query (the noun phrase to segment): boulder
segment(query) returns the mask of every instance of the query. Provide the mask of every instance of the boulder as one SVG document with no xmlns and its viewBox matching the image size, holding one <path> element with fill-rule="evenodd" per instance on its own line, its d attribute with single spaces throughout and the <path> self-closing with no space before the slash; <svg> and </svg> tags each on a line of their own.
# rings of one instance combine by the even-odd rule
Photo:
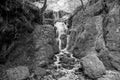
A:
<svg viewBox="0 0 120 80">
<path fill-rule="evenodd" d="M 7 76 L 9 77 L 9 80 L 20 80 L 24 79 L 29 76 L 29 71 L 28 67 L 24 66 L 19 66 L 17 67 L 8 69 L 6 72 L 7 72 Z"/>
<path fill-rule="evenodd" d="M 46 69 L 39 67 L 35 67 L 34 72 L 35 80 L 41 80 L 41 78 L 45 76 L 47 73 Z"/>
<path fill-rule="evenodd" d="M 81 59 L 81 64 L 84 71 L 84 74 L 89 77 L 95 79 L 93 78 L 98 78 L 102 76 L 105 72 L 105 70 L 106 70 L 104 65 L 103 64 L 96 55 L 92 54 L 90 56 L 90 54 L 86 56 Z"/>
</svg>

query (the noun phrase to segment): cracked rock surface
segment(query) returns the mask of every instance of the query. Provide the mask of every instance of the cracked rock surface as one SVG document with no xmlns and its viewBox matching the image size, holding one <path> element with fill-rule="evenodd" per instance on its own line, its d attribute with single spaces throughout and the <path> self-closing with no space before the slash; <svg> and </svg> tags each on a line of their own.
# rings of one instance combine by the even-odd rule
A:
<svg viewBox="0 0 120 80">
<path fill-rule="evenodd" d="M 85 74 L 91 78 L 94 78 L 92 79 L 97 78 L 98 78 L 102 76 L 104 73 L 105 75 L 105 72 L 106 70 L 104 65 L 103 64 L 96 55 L 90 54 L 92 55 L 88 55 L 84 57 L 81 59 L 83 61 L 81 63 L 84 71 L 84 75 Z"/>
<path fill-rule="evenodd" d="M 1 0 L 0 3 L 0 80 L 120 80 L 120 0 Z"/>
</svg>

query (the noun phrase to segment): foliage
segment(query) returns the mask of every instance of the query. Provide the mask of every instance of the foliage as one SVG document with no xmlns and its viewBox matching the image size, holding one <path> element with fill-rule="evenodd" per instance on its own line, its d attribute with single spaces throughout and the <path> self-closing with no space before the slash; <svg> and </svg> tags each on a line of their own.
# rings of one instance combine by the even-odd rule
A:
<svg viewBox="0 0 120 80">
<path fill-rule="evenodd" d="M 30 0 L 1 0 L 0 3 L 0 46 L 1 44 L 0 49 L 0 63 L 2 62 L 3 64 L 6 60 L 6 57 L 11 50 L 15 48 L 18 43 L 22 44 L 26 43 L 26 40 L 29 40 L 30 36 L 29 38 L 30 35 L 33 31 L 35 27 L 34 28 L 34 24 L 42 24 L 42 15 L 38 15 L 41 14 L 45 9 L 45 5 L 47 4 L 44 4 L 44 9 L 42 8 L 43 9 L 38 9 L 36 6 L 32 5 Z"/>
</svg>

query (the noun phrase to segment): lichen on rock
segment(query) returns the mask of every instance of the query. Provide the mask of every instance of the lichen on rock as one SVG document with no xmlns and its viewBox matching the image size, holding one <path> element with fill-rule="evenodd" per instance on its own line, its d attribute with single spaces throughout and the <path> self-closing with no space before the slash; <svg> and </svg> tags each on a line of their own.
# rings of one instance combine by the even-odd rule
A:
<svg viewBox="0 0 120 80">
<path fill-rule="evenodd" d="M 83 60 L 81 62 L 84 72 L 84 74 L 87 74 L 85 75 L 93 79 L 101 77 L 104 73 L 105 74 L 106 69 L 105 68 L 105 67 L 102 62 L 103 61 L 100 61 L 98 57 L 96 55 L 92 54 L 93 55 L 88 55 L 84 57 L 80 60 Z"/>
</svg>

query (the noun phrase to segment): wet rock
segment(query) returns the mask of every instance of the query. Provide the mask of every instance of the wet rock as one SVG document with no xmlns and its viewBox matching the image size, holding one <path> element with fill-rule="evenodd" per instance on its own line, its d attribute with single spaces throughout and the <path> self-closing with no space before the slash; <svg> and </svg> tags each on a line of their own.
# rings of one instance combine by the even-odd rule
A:
<svg viewBox="0 0 120 80">
<path fill-rule="evenodd" d="M 79 75 L 78 74 L 78 79 L 81 80 L 87 80 L 83 77 L 85 76 Z"/>
<path fill-rule="evenodd" d="M 44 19 L 43 23 L 46 24 L 54 25 L 54 20 L 53 11 L 49 10 L 46 10 L 44 13 Z"/>
<path fill-rule="evenodd" d="M 17 67 L 8 69 L 7 71 L 7 75 L 9 78 L 9 80 L 20 80 L 24 79 L 29 76 L 29 71 L 28 67 L 24 66 L 19 66 Z"/>
<path fill-rule="evenodd" d="M 106 69 L 111 70 L 115 70 L 120 71 L 120 56 L 119 52 L 113 51 L 115 52 L 106 51 L 102 51 L 100 54 L 99 58 L 103 63 L 106 68 Z"/>
<path fill-rule="evenodd" d="M 106 78 L 98 78 L 98 80 L 110 80 L 112 79 Z"/>
<path fill-rule="evenodd" d="M 53 42 L 56 36 L 56 32 L 54 27 L 50 25 L 37 25 L 36 24 L 35 29 L 33 33 L 33 36 L 36 46 L 39 46 L 43 44 L 48 44 Z"/>
<path fill-rule="evenodd" d="M 47 73 L 46 69 L 39 67 L 35 67 L 34 72 L 35 79 L 41 79 L 41 77 L 44 77 Z"/>
<path fill-rule="evenodd" d="M 101 0 L 96 0 L 96 4 L 95 2 L 94 4 L 90 6 L 90 5 L 86 7 L 86 10 L 85 10 L 87 14 L 96 16 L 101 14 L 102 13 L 104 9 L 103 5 L 103 1 Z"/>
<path fill-rule="evenodd" d="M 82 31 L 84 26 L 83 27 L 85 20 L 86 22 L 86 17 L 84 12 L 81 10 L 82 11 L 79 10 L 76 15 L 72 18 L 72 29 L 78 30 L 78 27 L 80 31 Z"/>
<path fill-rule="evenodd" d="M 109 55 L 111 58 L 111 64 L 114 69 L 118 71 L 120 71 L 120 56 L 119 52 L 111 52 L 111 54 Z"/>
<path fill-rule="evenodd" d="M 83 19 L 80 15 L 80 18 L 78 18 L 78 23 L 76 20 L 75 24 L 76 22 L 75 26 L 76 28 L 75 29 L 77 30 L 74 30 L 73 35 L 72 37 L 72 32 L 70 35 L 70 42 L 73 42 L 69 44 L 71 45 L 69 46 L 72 46 L 72 52 L 74 56 L 75 57 L 80 59 L 80 58 L 85 56 L 87 51 L 88 51 L 94 47 L 95 45 L 96 38 L 99 33 L 97 29 L 97 26 L 99 26 L 95 24 L 96 18 L 97 17 L 85 17 L 88 19 Z M 83 24 L 80 24 L 81 23 Z M 73 41 L 72 39 L 73 38 Z"/>
<path fill-rule="evenodd" d="M 53 26 L 49 25 L 37 25 L 36 28 L 33 33 L 34 40 L 35 46 L 35 59 L 36 65 L 42 66 L 40 65 L 48 66 L 46 65 L 50 63 L 48 62 L 54 62 L 52 60 L 54 59 L 52 59 L 55 53 L 56 54 L 58 51 L 59 53 L 59 49 L 56 41 L 56 32 Z"/>
<path fill-rule="evenodd" d="M 71 30 L 69 37 L 68 47 L 67 50 L 70 51 L 74 48 L 76 39 L 78 34 L 76 30 Z"/>
<path fill-rule="evenodd" d="M 65 55 L 64 56 L 60 56 L 60 64 L 61 64 L 63 68 L 68 69 L 73 69 L 75 63 L 75 59 Z"/>
<path fill-rule="evenodd" d="M 44 78 L 40 80 L 53 80 L 55 79 L 51 76 L 53 75 L 47 75 L 49 76 L 44 76 Z"/>
<path fill-rule="evenodd" d="M 53 13 L 54 12 L 50 10 L 46 10 L 44 14 L 44 18 L 50 19 L 54 19 Z"/>
<path fill-rule="evenodd" d="M 101 56 L 98 56 L 99 58 L 103 63 L 107 70 L 108 69 L 112 69 L 113 70 L 111 63 L 111 57 L 109 55 L 110 52 L 108 51 L 102 51 L 98 54 Z"/>
<path fill-rule="evenodd" d="M 35 44 L 35 48 L 38 48 L 44 45 L 44 44 L 48 44 L 53 46 L 54 47 L 55 46 L 56 48 L 55 49 L 59 48 L 56 46 L 57 45 L 56 40 L 57 37 L 55 36 L 57 36 L 56 31 L 54 27 L 50 25 L 36 25 L 36 27 L 33 33 L 33 37 Z"/>
<path fill-rule="evenodd" d="M 102 75 L 104 76 L 102 78 L 98 78 L 98 80 L 120 80 L 120 73 L 115 71 L 106 71 L 106 75 Z"/>
<path fill-rule="evenodd" d="M 83 60 L 81 62 L 84 72 L 84 74 L 91 78 L 96 78 L 100 77 L 104 74 L 106 69 L 105 68 L 103 64 L 99 59 L 97 56 L 92 54 L 93 55 L 88 55 L 84 57 L 80 60 Z"/>
<path fill-rule="evenodd" d="M 88 51 L 92 49 L 94 46 L 94 38 L 95 37 L 91 36 L 91 34 L 87 34 L 86 33 L 85 38 L 82 38 L 80 37 L 76 40 L 75 45 L 72 52 L 74 57 L 81 59 L 82 57 L 86 56 Z M 89 54 L 89 53 L 88 52 L 88 54 Z"/>
<path fill-rule="evenodd" d="M 106 17 L 105 17 L 103 21 L 104 21 L 103 24 L 103 31 L 104 35 L 103 33 L 104 39 L 106 42 L 106 44 L 105 44 L 109 51 L 120 51 L 119 43 L 120 43 L 119 41 L 120 35 L 119 36 L 120 31 L 119 30 L 119 26 L 120 18 L 118 12 L 119 14 L 119 8 L 116 4 L 115 7 L 109 12 L 110 16 Z"/>
<path fill-rule="evenodd" d="M 60 36 L 61 44 L 61 49 L 65 49 L 67 45 L 67 36 L 68 38 L 67 34 L 63 34 Z"/>
<path fill-rule="evenodd" d="M 66 76 L 64 76 L 58 79 L 59 80 L 77 80 L 78 78 L 78 76 L 73 73 L 68 74 L 70 73 L 66 73 Z"/>
<path fill-rule="evenodd" d="M 53 59 L 52 58 L 54 57 L 54 53 L 53 49 L 51 45 L 45 45 L 41 47 L 36 51 L 35 56 L 35 64 L 38 66 L 44 67 L 44 68 L 48 67 L 48 64 L 53 63 Z"/>
<path fill-rule="evenodd" d="M 50 72 L 54 75 L 52 75 L 54 79 L 58 79 L 57 80 L 62 77 L 65 76 L 65 73 L 60 71 L 56 71 L 54 70 Z"/>
<path fill-rule="evenodd" d="M 83 57 L 84 57 L 88 54 L 87 53 L 86 51 L 83 51 L 79 49 L 77 47 L 73 49 L 75 50 L 72 51 L 74 57 L 80 59 Z"/>
</svg>

